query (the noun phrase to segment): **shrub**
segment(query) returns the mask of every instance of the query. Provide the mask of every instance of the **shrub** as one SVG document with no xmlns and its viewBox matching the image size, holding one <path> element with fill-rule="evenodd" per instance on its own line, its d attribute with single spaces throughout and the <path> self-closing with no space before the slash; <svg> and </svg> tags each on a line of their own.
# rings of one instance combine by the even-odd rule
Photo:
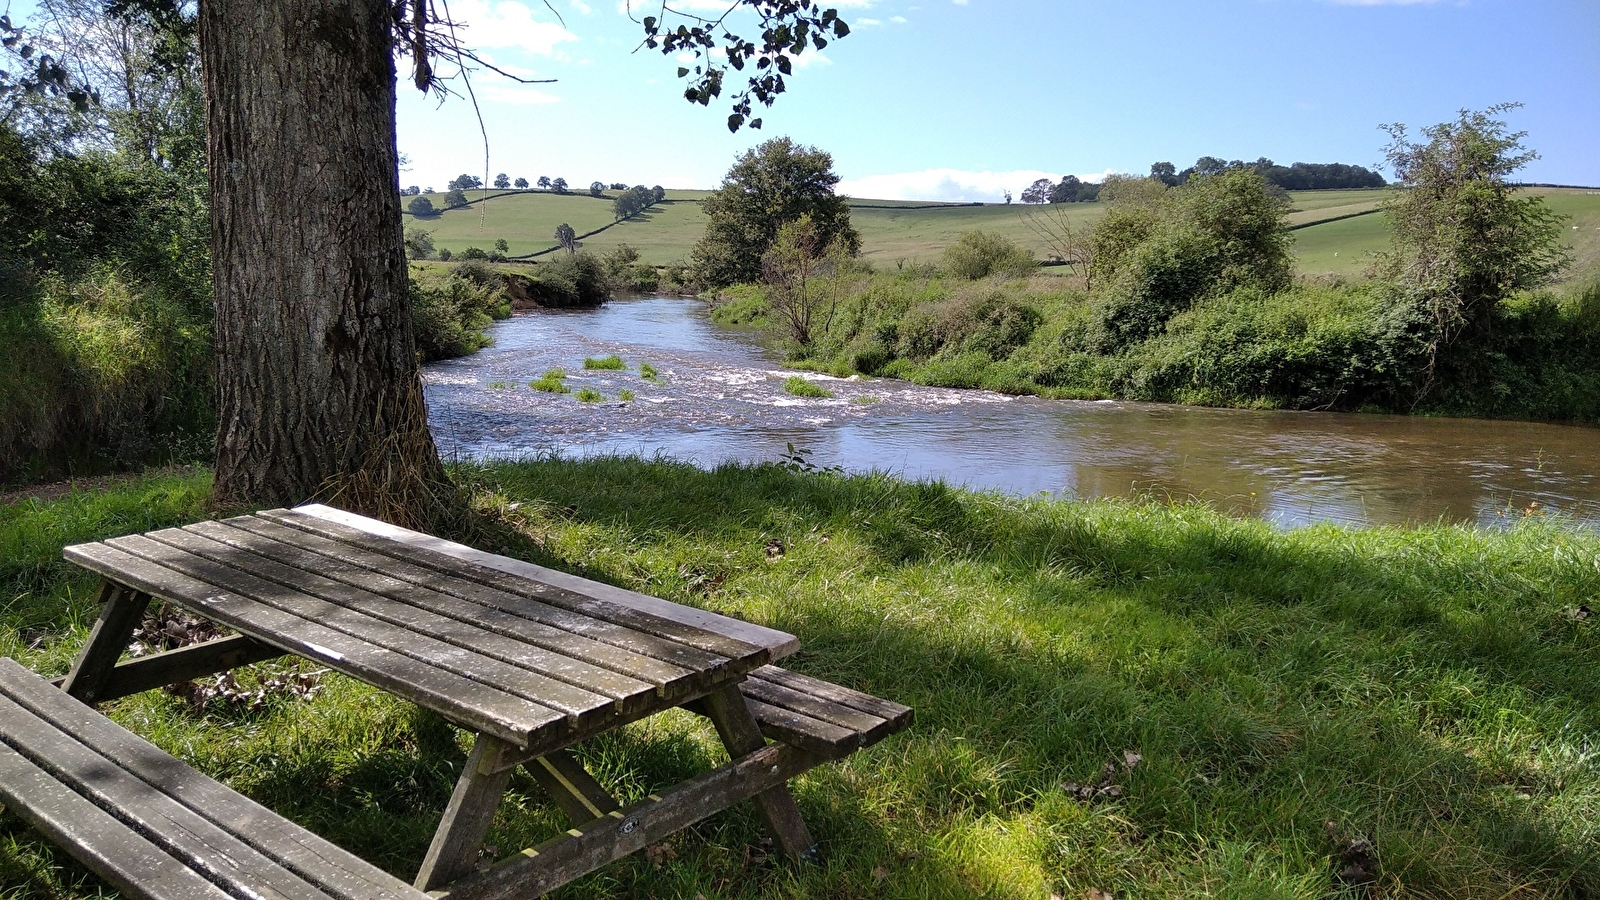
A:
<svg viewBox="0 0 1600 900">
<path fill-rule="evenodd" d="M 538 279 L 544 295 L 541 299 L 549 306 L 597 306 L 609 298 L 609 287 L 603 266 L 594 255 L 585 250 L 572 253 L 555 255 L 553 259 L 540 265 L 538 272 Z"/>
<path fill-rule="evenodd" d="M 631 402 L 635 400 L 635 395 L 631 390 L 623 389 L 619 393 L 618 398 L 620 401 L 627 402 Z"/>
<path fill-rule="evenodd" d="M 486 260 L 490 257 L 487 252 L 475 246 L 469 246 L 460 253 L 461 258 L 467 260 Z"/>
<path fill-rule="evenodd" d="M 464 207 L 468 205 L 468 201 L 463 191 L 459 189 L 452 189 L 444 195 L 443 199 L 447 207 L 451 209 Z"/>
<path fill-rule="evenodd" d="M 994 276 L 1007 277 L 1022 277 L 1034 270 L 1036 264 L 1031 253 L 1004 236 L 979 230 L 969 230 L 960 235 L 956 243 L 947 248 L 942 257 L 944 271 L 957 277 L 973 280 Z"/>
<path fill-rule="evenodd" d="M 448 261 L 452 259 L 452 251 L 448 248 L 440 248 L 438 252 L 438 258 L 442 261 Z"/>
<path fill-rule="evenodd" d="M 626 370 L 626 363 L 618 356 L 613 354 L 605 357 L 592 357 L 584 359 L 584 369 L 589 370 Z"/>
<path fill-rule="evenodd" d="M 794 396 L 806 398 L 829 399 L 835 397 L 833 393 L 799 375 L 787 377 L 783 385 L 785 391 Z"/>
<path fill-rule="evenodd" d="M 641 362 L 640 367 L 640 372 L 642 379 L 650 381 L 660 381 L 658 371 L 654 366 L 647 362 Z"/>
<path fill-rule="evenodd" d="M 605 400 L 604 395 L 594 388 L 584 387 L 577 392 L 576 399 L 581 402 L 588 403 L 599 402 Z"/>
<path fill-rule="evenodd" d="M 501 278 L 483 263 L 467 262 L 447 273 L 413 271 L 410 283 L 414 335 L 419 355 L 426 361 L 467 355 L 493 343 L 483 331 L 496 318 L 504 318 L 510 315 L 510 304 Z"/>
</svg>

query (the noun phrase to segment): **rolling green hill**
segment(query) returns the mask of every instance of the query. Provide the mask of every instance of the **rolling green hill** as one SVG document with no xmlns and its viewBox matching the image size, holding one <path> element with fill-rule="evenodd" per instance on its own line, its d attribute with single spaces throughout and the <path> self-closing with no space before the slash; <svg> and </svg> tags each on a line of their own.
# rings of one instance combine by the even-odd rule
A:
<svg viewBox="0 0 1600 900">
<path fill-rule="evenodd" d="M 643 261 L 660 265 L 687 258 L 706 222 L 699 205 L 707 191 L 669 190 L 665 202 L 628 221 L 614 224 L 610 206 L 615 192 L 607 191 L 600 199 L 577 193 L 467 191 L 471 206 L 421 221 L 404 215 L 406 226 L 419 225 L 433 232 L 436 245 L 458 253 L 472 245 L 488 250 L 498 238 L 508 241 L 512 257 L 540 252 L 553 246 L 555 227 L 567 222 L 580 234 L 605 229 L 582 240 L 582 246 L 602 254 L 625 242 L 640 251 Z M 863 256 L 881 266 L 908 263 L 930 263 L 965 230 L 977 228 L 1001 233 L 1043 257 L 1046 245 L 1034 226 L 1039 217 L 1061 215 L 1074 228 L 1087 227 L 1105 211 L 1096 203 L 1040 207 L 1017 205 L 929 205 L 909 202 L 860 199 L 851 201 L 852 219 L 863 238 Z M 1302 272 L 1360 277 L 1373 253 L 1388 246 L 1388 219 L 1376 210 L 1384 196 L 1382 189 L 1292 192 L 1295 254 Z M 1553 210 L 1572 217 L 1567 225 L 1574 252 L 1574 272 L 1600 271 L 1600 190 L 1538 188 Z M 425 195 L 442 207 L 442 194 Z"/>
</svg>

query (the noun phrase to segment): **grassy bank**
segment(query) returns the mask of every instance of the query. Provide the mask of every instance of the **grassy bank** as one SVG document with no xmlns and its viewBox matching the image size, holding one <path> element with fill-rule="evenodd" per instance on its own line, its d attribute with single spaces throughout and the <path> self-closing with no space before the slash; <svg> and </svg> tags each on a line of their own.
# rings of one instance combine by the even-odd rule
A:
<svg viewBox="0 0 1600 900">
<path fill-rule="evenodd" d="M 711 471 L 626 459 L 516 464 L 460 470 L 482 516 L 474 544 L 795 632 L 804 646 L 789 666 L 916 706 L 913 730 L 798 781 L 797 798 L 826 850 L 822 865 L 798 868 L 766 857 L 753 813 L 735 810 L 565 889 L 561 897 L 1049 897 L 1360 896 L 1365 875 L 1385 897 L 1591 896 L 1600 891 L 1600 774 L 1599 627 L 1584 612 L 1600 591 L 1597 536 L 1536 520 L 1500 533 L 1457 527 L 1356 531 L 1324 526 L 1283 533 L 1193 507 L 1006 499 L 880 478 L 801 473 L 773 465 Z M 216 699 L 203 708 L 158 692 L 114 704 L 113 717 L 243 791 L 406 877 L 417 866 L 465 752 L 461 736 L 443 723 L 342 679 L 325 676 L 314 699 L 272 694 L 258 710 Z M 158 477 L 96 493 L 0 507 L 0 650 L 44 672 L 62 672 L 93 616 L 92 580 L 59 561 L 62 544 L 203 518 L 206 477 Z M 583 748 L 584 759 L 620 794 L 632 800 L 718 759 L 713 737 L 694 718 L 674 715 Z M 0 844 L 0 880 L 6 897 L 93 896 L 96 884 L 10 817 Z M 520 774 L 489 841 L 505 853 L 566 826 Z"/>
<path fill-rule="evenodd" d="M 841 376 L 859 372 L 941 387 L 974 388 L 1069 399 L 1124 399 L 1252 408 L 1331 409 L 1580 421 L 1600 420 L 1600 278 L 1571 286 L 1566 292 L 1529 295 L 1507 305 L 1498 318 L 1493 347 L 1426 382 L 1422 327 L 1415 314 L 1381 284 L 1329 285 L 1302 282 L 1278 294 L 1246 289 L 1201 299 L 1150 336 L 1120 344 L 1106 339 L 1103 330 L 1109 304 L 1102 298 L 1068 288 L 1057 278 L 967 281 L 923 270 L 861 276 L 817 316 L 829 322 L 804 349 L 789 345 L 791 363 Z M 712 314 L 713 321 L 783 330 L 760 287 L 743 286 L 724 292 Z"/>
</svg>

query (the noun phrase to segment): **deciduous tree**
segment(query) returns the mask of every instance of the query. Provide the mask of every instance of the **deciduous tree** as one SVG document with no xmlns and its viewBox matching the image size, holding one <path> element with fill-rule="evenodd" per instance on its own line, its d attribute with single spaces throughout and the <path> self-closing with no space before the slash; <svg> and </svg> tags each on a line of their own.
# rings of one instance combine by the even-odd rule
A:
<svg viewBox="0 0 1600 900">
<path fill-rule="evenodd" d="M 1456 120 L 1422 129 L 1422 142 L 1413 141 L 1403 124 L 1384 126 L 1392 140 L 1385 153 L 1399 180 L 1398 190 L 1383 205 L 1392 222 L 1392 248 L 1380 261 L 1379 270 L 1405 287 L 1431 318 L 1439 346 L 1448 345 L 1464 334 L 1483 336 L 1491 329 L 1497 306 L 1513 293 L 1545 284 L 1570 261 L 1562 240 L 1562 217 L 1547 207 L 1543 198 L 1521 192 L 1507 177 L 1539 156 L 1521 143 L 1526 132 L 1511 132 L 1501 117 L 1521 104 L 1502 104 L 1480 111 L 1461 110 Z"/>
<path fill-rule="evenodd" d="M 566 250 L 570 253 L 576 251 L 576 231 L 567 223 L 562 223 L 556 228 L 554 236 L 560 247 Z"/>
<path fill-rule="evenodd" d="M 705 234 L 693 250 L 694 275 L 700 283 L 719 287 L 741 282 L 754 282 L 761 277 L 762 258 L 784 224 L 797 221 L 803 215 L 810 215 L 820 247 L 837 244 L 848 254 L 859 253 L 860 237 L 850 222 L 848 206 L 833 190 L 840 179 L 832 170 L 832 155 L 813 147 L 800 145 L 785 137 L 770 140 L 745 153 L 729 171 L 721 187 L 705 199 L 702 207 L 708 219 Z"/>
<path fill-rule="evenodd" d="M 527 179 L 523 177 L 518 177 L 514 182 L 515 189 L 523 190 L 528 189 L 529 183 Z"/>
<path fill-rule="evenodd" d="M 496 175 L 493 182 L 493 186 L 497 189 L 505 190 L 510 188 L 511 184 L 509 177 L 506 173 L 501 173 Z"/>
</svg>

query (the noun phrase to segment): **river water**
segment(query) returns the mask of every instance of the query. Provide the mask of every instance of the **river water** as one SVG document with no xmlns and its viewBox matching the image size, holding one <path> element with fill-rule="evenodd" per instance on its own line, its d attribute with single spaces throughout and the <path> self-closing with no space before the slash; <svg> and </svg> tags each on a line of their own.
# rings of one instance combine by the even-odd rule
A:
<svg viewBox="0 0 1600 900">
<path fill-rule="evenodd" d="M 1022 495 L 1044 493 L 1075 498 L 1156 496 L 1176 500 L 1201 499 L 1235 515 L 1257 516 L 1286 527 L 1326 521 L 1368 526 L 1443 521 L 1499 524 L 1529 515 L 1557 515 L 1600 527 L 1600 429 L 1563 425 L 1327 413 L 1241 411 L 1108 401 L 1062 401 L 923 387 L 891 380 L 804 375 L 835 394 L 834 399 L 803 399 L 786 394 L 782 381 L 792 374 L 749 333 L 709 323 L 699 301 L 652 298 L 614 301 L 597 310 L 527 313 L 494 325 L 495 346 L 473 356 L 429 365 L 423 370 L 430 417 L 441 451 L 450 457 L 484 459 L 535 455 L 660 454 L 709 466 L 725 461 L 776 461 L 795 448 L 811 465 L 857 471 L 884 470 L 909 479 L 931 479 Z M 556 366 L 567 370 L 571 395 L 532 391 L 527 383 Z M 627 361 L 627 371 L 584 371 L 583 359 L 613 354 Z M 585 404 L 573 395 L 586 386 L 607 399 Z M 658 383 L 640 377 L 643 361 L 660 371 Z M 617 400 L 624 388 L 636 394 L 633 403 Z"/>
</svg>

